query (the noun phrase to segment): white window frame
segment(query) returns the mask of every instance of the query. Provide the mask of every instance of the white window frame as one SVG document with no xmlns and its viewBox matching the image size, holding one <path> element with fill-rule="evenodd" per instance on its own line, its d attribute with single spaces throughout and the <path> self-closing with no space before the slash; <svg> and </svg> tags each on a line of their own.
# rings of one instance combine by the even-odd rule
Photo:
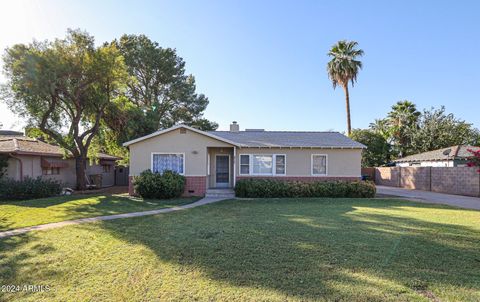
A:
<svg viewBox="0 0 480 302">
<path fill-rule="evenodd" d="M 287 173 L 287 158 L 286 154 L 274 154 L 274 164 L 275 162 L 274 168 L 275 170 L 273 172 L 275 176 L 285 176 Z M 276 171 L 276 157 L 279 156 L 284 156 L 284 173 L 282 174 L 277 174 Z"/>
<path fill-rule="evenodd" d="M 239 154 L 239 162 L 238 166 L 239 170 L 239 175 L 263 176 L 286 176 L 287 172 L 287 155 L 285 154 L 269 154 L 266 153 L 262 154 Z M 272 173 L 253 173 L 253 157 L 256 156 L 272 156 Z M 277 174 L 276 171 L 276 157 L 277 155 L 282 156 L 284 156 L 285 160 L 285 166 L 284 173 L 282 174 Z M 241 172 L 241 156 L 248 156 L 249 158 L 249 172 L 248 174 L 242 173 Z"/>
<path fill-rule="evenodd" d="M 327 176 L 328 174 L 328 154 L 311 154 L 311 176 L 320 177 Z M 314 156 L 325 156 L 325 174 L 314 174 L 313 171 L 314 170 L 313 167 L 314 159 L 313 161 Z"/>
<path fill-rule="evenodd" d="M 153 173 L 153 159 L 154 155 L 182 155 L 183 163 L 183 173 L 178 173 L 181 175 L 185 175 L 186 168 L 185 161 L 185 153 L 177 152 L 152 152 L 151 155 L 151 162 L 150 169 Z"/>
<path fill-rule="evenodd" d="M 251 155 L 249 154 L 239 154 L 239 175 L 250 175 L 251 171 Z M 241 157 L 244 156 L 248 156 L 248 161 L 249 173 L 242 173 L 242 171 L 241 166 L 242 168 Z"/>
</svg>

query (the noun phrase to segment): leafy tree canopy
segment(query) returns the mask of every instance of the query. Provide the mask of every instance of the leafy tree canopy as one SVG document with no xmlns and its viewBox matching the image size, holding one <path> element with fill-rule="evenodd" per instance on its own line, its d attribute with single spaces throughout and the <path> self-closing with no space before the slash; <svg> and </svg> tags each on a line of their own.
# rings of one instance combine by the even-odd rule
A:
<svg viewBox="0 0 480 302">
<path fill-rule="evenodd" d="M 451 113 L 446 113 L 443 106 L 439 109 L 432 108 L 429 110 L 424 110 L 418 121 L 418 127 L 409 129 L 408 135 L 411 141 L 411 148 L 412 152 L 417 153 L 429 151 L 456 145 L 477 145 L 480 140 L 480 134 L 479 130 L 472 127 L 472 125 L 462 120 L 458 119 Z"/>
<path fill-rule="evenodd" d="M 160 129 L 167 128 L 179 123 L 196 126 L 203 130 L 217 129 L 218 125 L 203 118 L 203 114 L 208 104 L 208 99 L 205 95 L 196 93 L 196 86 L 194 77 L 186 73 L 184 60 L 177 55 L 174 49 L 161 47 L 144 35 L 125 35 L 112 43 L 120 50 L 124 58 L 130 78 L 127 84 L 127 89 L 124 97 L 116 101 L 115 105 L 108 109 L 111 114 L 107 114 L 106 125 L 117 134 L 120 142 L 149 134 Z"/>
<path fill-rule="evenodd" d="M 363 144 L 368 147 L 364 150 L 362 156 L 362 167 L 372 167 L 381 166 L 387 164 L 390 160 L 390 146 L 385 138 L 380 134 L 373 131 L 369 129 L 353 129 L 350 138 Z"/>
<path fill-rule="evenodd" d="M 372 132 L 381 136 L 390 144 L 390 149 L 388 155 L 394 158 L 402 157 L 407 155 L 430 151 L 456 145 L 471 145 L 476 146 L 480 145 L 480 130 L 475 128 L 471 124 L 457 118 L 452 114 L 447 112 L 443 106 L 439 109 L 432 108 L 419 113 L 414 103 L 407 101 L 402 101 L 396 103 L 386 117 L 382 119 L 377 119 L 369 125 Z"/>
<path fill-rule="evenodd" d="M 15 45 L 7 49 L 4 58 L 4 70 L 8 82 L 2 91 L 2 98 L 15 113 L 27 119 L 30 127 L 39 129 L 51 139 L 66 150 L 70 151 L 76 160 L 77 186 L 81 189 L 85 189 L 85 164 L 90 144 L 99 131 L 105 110 L 112 103 L 112 99 L 120 94 L 127 81 L 127 70 L 120 52 L 114 44 L 95 47 L 94 38 L 85 32 L 77 30 L 69 30 L 66 38 L 49 41 Z"/>
</svg>

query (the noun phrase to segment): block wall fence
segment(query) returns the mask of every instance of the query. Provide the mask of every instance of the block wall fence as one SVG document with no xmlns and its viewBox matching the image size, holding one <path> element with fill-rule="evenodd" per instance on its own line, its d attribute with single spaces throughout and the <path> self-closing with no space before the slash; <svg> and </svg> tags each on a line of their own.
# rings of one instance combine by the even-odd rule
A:
<svg viewBox="0 0 480 302">
<path fill-rule="evenodd" d="M 398 187 L 459 195 L 480 197 L 480 173 L 477 172 L 477 168 L 465 167 L 380 167 L 375 169 L 375 183 L 379 185 Z"/>
</svg>

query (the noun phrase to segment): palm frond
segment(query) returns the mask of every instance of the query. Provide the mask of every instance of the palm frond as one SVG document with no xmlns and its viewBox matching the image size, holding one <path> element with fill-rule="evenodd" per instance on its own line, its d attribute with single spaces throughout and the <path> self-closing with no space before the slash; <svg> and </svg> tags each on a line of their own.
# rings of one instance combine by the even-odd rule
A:
<svg viewBox="0 0 480 302">
<path fill-rule="evenodd" d="M 351 81 L 352 87 L 357 80 L 357 77 L 360 69 L 362 69 L 362 62 L 356 58 L 364 56 L 363 50 L 357 48 L 359 44 L 355 41 L 342 40 L 333 45 L 327 55 L 332 58 L 327 65 L 327 71 L 329 79 L 331 80 L 334 88 L 338 85 L 345 86 Z"/>
</svg>

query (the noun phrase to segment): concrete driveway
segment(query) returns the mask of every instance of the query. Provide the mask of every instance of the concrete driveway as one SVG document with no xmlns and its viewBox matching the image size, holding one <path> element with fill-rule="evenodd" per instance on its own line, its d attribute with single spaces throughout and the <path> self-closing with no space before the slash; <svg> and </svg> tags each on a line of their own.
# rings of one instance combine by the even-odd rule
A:
<svg viewBox="0 0 480 302">
<path fill-rule="evenodd" d="M 377 185 L 377 194 L 396 196 L 411 200 L 428 203 L 441 204 L 470 209 L 480 210 L 480 198 L 476 197 L 472 197 L 439 193 L 427 191 L 415 190 L 394 187 L 380 186 Z"/>
</svg>

